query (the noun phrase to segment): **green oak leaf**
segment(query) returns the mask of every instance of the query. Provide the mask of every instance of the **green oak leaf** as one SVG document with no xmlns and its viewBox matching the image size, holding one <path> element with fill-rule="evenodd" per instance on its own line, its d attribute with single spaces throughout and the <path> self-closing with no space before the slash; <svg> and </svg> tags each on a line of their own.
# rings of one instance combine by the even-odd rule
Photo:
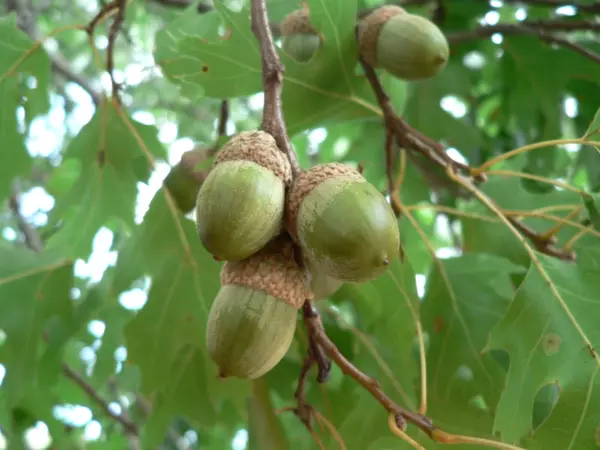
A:
<svg viewBox="0 0 600 450">
<path fill-rule="evenodd" d="M 47 90 L 50 77 L 50 61 L 45 51 L 35 44 L 33 40 L 17 27 L 16 15 L 12 13 L 0 18 L 0 140 L 2 147 L 0 154 L 0 203 L 10 194 L 12 180 L 17 176 L 29 174 L 32 164 L 32 160 L 25 147 L 25 136 L 20 132 L 16 114 L 17 108 L 22 102 L 22 96 L 27 94 L 22 91 L 18 76 L 24 74 L 35 77 L 37 81 L 37 88 L 29 90 L 28 94 L 39 99 L 40 95 L 47 98 Z"/>
<path fill-rule="evenodd" d="M 464 251 L 469 252 L 478 252 L 494 254 L 504 257 L 518 264 L 525 266 L 529 264 L 529 257 L 523 245 L 505 224 L 499 221 L 498 217 L 478 201 L 472 201 L 466 205 L 465 210 L 496 221 L 495 223 L 477 218 L 461 217 L 464 240 Z M 513 211 L 523 211 L 529 214 L 532 210 L 548 207 L 560 207 L 559 209 L 547 211 L 544 213 L 564 218 L 574 209 L 581 205 L 581 200 L 579 194 L 566 190 L 554 190 L 544 194 L 533 193 L 525 189 L 522 181 L 518 177 L 499 175 L 490 175 L 488 181 L 479 188 L 503 209 Z M 538 232 L 544 232 L 556 224 L 555 220 L 536 217 L 525 217 L 523 222 L 532 229 Z M 579 230 L 571 226 L 563 226 L 557 234 L 559 246 L 575 235 Z M 505 165 L 493 168 L 514 171 L 522 171 L 524 159 L 516 157 Z"/>
<path fill-rule="evenodd" d="M 148 446 L 160 442 L 174 417 L 184 416 L 195 423 L 209 426 L 217 417 L 217 400 L 228 399 L 243 403 L 248 385 L 242 381 L 230 380 L 221 383 L 217 377 L 217 367 L 209 357 L 205 347 L 205 334 L 208 312 L 219 288 L 220 266 L 204 248 L 198 238 L 194 223 L 179 214 L 169 204 L 163 188 L 154 198 L 141 224 L 120 250 L 116 268 L 113 290 L 116 294 L 129 289 L 134 281 L 144 276 L 151 276 L 151 285 L 146 305 L 124 328 L 129 361 L 139 367 L 142 373 L 141 392 L 156 399 L 150 421 L 153 425 L 146 429 L 145 440 Z"/>
<path fill-rule="evenodd" d="M 600 204 L 600 194 L 587 194 L 582 196 L 582 200 L 587 211 L 590 220 L 593 227 L 598 231 L 600 231 L 600 210 L 599 212 Z"/>
<path fill-rule="evenodd" d="M 99 228 L 113 218 L 122 221 L 129 226 L 134 226 L 134 208 L 137 195 L 137 182 L 146 182 L 150 174 L 150 165 L 145 161 L 147 151 L 154 157 L 165 158 L 164 148 L 157 138 L 157 131 L 155 127 L 142 124 L 127 118 L 136 134 L 128 127 L 128 123 L 121 117 L 113 104 L 107 101 L 97 109 L 93 117 L 81 130 L 65 150 L 65 162 L 74 159 L 82 163 L 78 178 L 67 194 L 58 200 L 56 208 L 52 211 L 50 221 L 61 227 L 48 241 L 47 248 L 59 248 L 72 257 L 87 257 L 91 249 L 92 241 Z M 144 143 L 142 149 L 138 136 Z"/>
<path fill-rule="evenodd" d="M 479 436 L 491 435 L 494 411 L 504 383 L 505 373 L 491 355 L 482 355 L 481 351 L 487 342 L 489 330 L 504 316 L 514 295 L 510 275 L 526 270 L 497 255 L 472 253 L 438 261 L 444 271 L 436 264 L 429 276 L 421 313 L 423 328 L 428 333 L 427 372 L 429 411 L 436 424 L 442 426 L 445 430 Z M 487 406 L 484 410 L 473 401 L 480 395 Z M 444 274 L 449 283 L 445 282 Z"/>
<path fill-rule="evenodd" d="M 281 61 L 285 67 L 283 94 L 284 113 L 288 130 L 291 135 L 310 128 L 332 122 L 381 116 L 371 88 L 364 76 L 357 74 L 357 45 L 355 35 L 356 1 L 324 0 L 307 0 L 311 15 L 311 23 L 323 36 L 323 46 L 308 63 L 297 62 L 280 50 Z M 194 27 L 189 19 L 181 19 L 181 24 L 185 23 L 185 31 L 176 30 L 176 26 L 162 32 L 157 38 L 157 61 L 168 78 L 183 88 L 186 95 L 197 95 L 202 90 L 206 96 L 220 98 L 247 96 L 262 91 L 260 50 L 256 39 L 251 31 L 248 8 L 235 13 L 216 1 L 214 11 L 202 15 Z M 404 84 L 384 73 L 381 81 L 394 92 L 394 104 L 403 104 Z M 219 36 L 216 31 L 221 19 L 226 29 L 225 36 Z M 190 85 L 201 88 L 190 89 Z"/>
<path fill-rule="evenodd" d="M 515 443 L 529 435 L 534 449 L 551 448 L 594 448 L 600 417 L 600 360 L 594 348 L 600 348 L 600 301 L 597 296 L 600 286 L 600 247 L 596 241 L 593 245 L 579 246 L 577 263 L 566 262 L 541 254 L 535 254 L 541 269 L 533 262 L 506 315 L 491 331 L 486 350 L 503 349 L 510 354 L 510 363 L 504 391 L 499 401 L 494 427 L 507 443 Z M 556 382 L 560 390 L 558 403 L 550 416 L 536 433 L 531 435 L 533 408 L 536 394 L 542 387 Z"/>
<path fill-rule="evenodd" d="M 353 364 L 377 378 L 383 390 L 400 404 L 414 411 L 418 408 L 417 394 L 414 388 L 418 382 L 419 370 L 418 360 L 415 353 L 416 319 L 418 315 L 419 302 L 416 289 L 415 274 L 409 262 L 396 259 L 385 273 L 373 281 L 360 284 L 346 284 L 333 296 L 343 312 L 345 304 L 350 304 L 354 313 L 354 319 L 350 329 L 355 336 L 355 355 L 350 359 Z M 362 391 L 351 384 L 356 399 L 366 406 L 370 404 L 369 410 L 373 410 L 373 414 L 364 414 L 364 409 L 353 403 L 351 410 L 336 418 L 339 422 L 338 430 L 345 440 L 352 443 L 352 448 L 368 448 L 373 439 L 381 435 L 381 431 L 387 428 L 387 413 L 371 396 L 361 397 Z M 336 443 L 333 437 L 326 448 L 336 448 Z M 341 328 L 349 322 L 340 320 Z M 344 378 L 344 382 L 353 383 Z"/>
<path fill-rule="evenodd" d="M 30 390 L 46 388 L 56 375 L 48 371 L 54 369 L 60 370 L 60 354 L 54 354 L 53 361 L 47 361 L 42 365 L 44 354 L 42 341 L 44 332 L 53 320 L 71 321 L 72 309 L 69 293 L 73 277 L 73 262 L 52 251 L 36 253 L 25 248 L 2 247 L 0 249 L 0 327 L 7 335 L 6 343 L 0 348 L 1 362 L 6 368 L 6 376 L 3 383 L 8 405 L 16 405 Z"/>
</svg>

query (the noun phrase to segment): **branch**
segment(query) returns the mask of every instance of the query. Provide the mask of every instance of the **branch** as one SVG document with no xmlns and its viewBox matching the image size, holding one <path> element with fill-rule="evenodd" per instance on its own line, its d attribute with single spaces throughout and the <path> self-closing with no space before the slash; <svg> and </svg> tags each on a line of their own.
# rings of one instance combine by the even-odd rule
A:
<svg viewBox="0 0 600 450">
<path fill-rule="evenodd" d="M 573 6 L 579 11 L 587 12 L 592 13 L 600 13 L 600 2 L 587 3 L 583 3 L 575 1 L 553 0 L 504 0 L 504 3 L 511 4 L 528 4 L 531 6 L 545 6 L 555 8 L 566 6 Z"/>
<path fill-rule="evenodd" d="M 360 61 L 366 76 L 374 91 L 384 115 L 385 122 L 387 129 L 393 133 L 398 141 L 407 149 L 417 150 L 422 153 L 435 163 L 454 172 L 462 169 L 467 175 L 471 175 L 475 181 L 485 181 L 487 177 L 480 177 L 484 172 L 475 174 L 470 167 L 456 162 L 446 155 L 445 150 L 441 144 L 425 136 L 405 123 L 395 112 L 373 68 L 360 57 Z M 554 248 L 554 240 L 534 231 L 521 222 L 513 218 L 508 218 L 515 227 L 526 237 L 530 240 L 537 250 L 545 254 L 566 260 L 575 260 L 575 255 L 571 252 Z M 395 192 L 390 192 L 392 205 L 397 212 L 402 209 L 401 203 Z M 385 171 L 389 174 L 391 169 L 387 166 Z M 386 153 L 389 151 L 386 144 Z"/>
<path fill-rule="evenodd" d="M 217 129 L 218 137 L 222 137 L 226 135 L 226 131 L 229 114 L 229 104 L 228 100 L 223 100 L 221 103 Z"/>
<path fill-rule="evenodd" d="M 562 31 L 582 31 L 587 30 L 596 31 L 600 31 L 600 22 L 580 20 L 582 21 L 548 20 L 545 21 L 526 21 L 519 23 L 502 23 L 494 25 L 488 25 L 482 26 L 470 31 L 456 32 L 447 34 L 448 41 L 452 44 L 489 37 L 497 33 L 508 35 L 512 35 L 535 34 L 541 31 L 553 32 Z"/>
<path fill-rule="evenodd" d="M 21 213 L 19 199 L 20 194 L 17 181 L 13 189 L 13 193 L 9 199 L 9 207 L 16 219 L 18 226 L 25 238 L 25 245 L 35 252 L 42 252 L 44 244 L 41 238 L 33 226 L 30 225 L 25 219 Z"/>
<path fill-rule="evenodd" d="M 498 33 L 508 36 L 523 35 L 527 35 L 536 36 L 543 41 L 550 44 L 555 44 L 573 51 L 589 59 L 600 65 L 600 55 L 586 48 L 579 44 L 565 38 L 557 36 L 548 31 L 600 30 L 600 23 L 584 21 L 573 22 L 559 21 L 533 21 L 531 22 L 524 22 L 517 24 L 499 24 L 491 26 L 483 26 L 471 31 L 451 33 L 447 35 L 448 41 L 452 44 L 459 44 L 465 42 L 486 38 Z"/>
<path fill-rule="evenodd" d="M 126 432 L 132 435 L 139 436 L 139 431 L 137 425 L 129 419 L 120 414 L 115 413 L 109 406 L 109 403 L 101 397 L 91 385 L 79 374 L 73 369 L 65 363 L 62 364 L 62 369 L 65 376 L 70 379 L 84 391 L 88 397 L 92 400 L 110 417 L 122 425 Z"/>
<path fill-rule="evenodd" d="M 125 431 L 128 435 L 138 437 L 139 431 L 137 424 L 132 421 L 127 417 L 116 413 L 110 409 L 109 403 L 100 396 L 96 391 L 86 380 L 67 364 L 63 362 L 62 369 L 65 376 L 70 379 L 82 389 L 90 399 L 94 401 L 107 415 L 122 425 Z M 18 189 L 18 184 L 15 183 L 14 191 L 9 201 L 9 206 L 16 218 L 20 229 L 25 236 L 27 247 L 36 252 L 42 252 L 44 245 L 42 240 L 37 232 L 25 219 L 21 214 L 18 199 L 19 194 Z M 132 446 L 133 450 L 138 449 Z M 46 339 L 45 334 L 42 338 Z"/>
<path fill-rule="evenodd" d="M 318 312 L 314 308 L 311 301 L 307 300 L 303 307 L 303 316 L 309 335 L 313 336 L 315 340 L 328 356 L 335 362 L 345 375 L 349 375 L 359 383 L 364 388 L 391 414 L 395 416 L 396 424 L 398 428 L 405 430 L 407 423 L 412 423 L 431 437 L 436 428 L 432 423 L 430 419 L 423 415 L 409 411 L 396 404 L 381 388 L 377 380 L 366 375 L 345 358 L 336 346 L 329 338 L 326 334 Z"/>
<path fill-rule="evenodd" d="M 124 0 L 115 0 L 116 6 L 111 8 L 117 8 L 117 12 L 109 31 L 107 53 L 107 71 L 110 75 L 113 98 L 118 101 L 118 91 L 120 86 L 114 78 L 114 46 L 123 22 L 127 2 Z"/>
<path fill-rule="evenodd" d="M 86 78 L 76 73 L 66 58 L 59 51 L 48 55 L 51 61 L 53 71 L 68 80 L 77 84 L 91 96 L 93 102 L 96 106 L 100 104 L 102 100 L 102 95 L 95 90 Z M 24 0 L 7 0 L 6 4 L 7 12 L 14 11 L 17 15 L 19 28 L 27 34 L 33 41 L 43 41 L 44 37 L 37 25 L 34 11 L 31 10 L 28 2 Z"/>
<path fill-rule="evenodd" d="M 296 155 L 291 145 L 285 123 L 281 98 L 283 81 L 284 67 L 280 61 L 274 42 L 272 32 L 269 25 L 266 0 L 251 0 L 251 25 L 252 31 L 259 43 L 261 55 L 262 79 L 264 94 L 263 118 L 261 128 L 274 137 L 279 149 L 287 155 L 290 161 L 294 178 L 301 172 Z"/>
</svg>

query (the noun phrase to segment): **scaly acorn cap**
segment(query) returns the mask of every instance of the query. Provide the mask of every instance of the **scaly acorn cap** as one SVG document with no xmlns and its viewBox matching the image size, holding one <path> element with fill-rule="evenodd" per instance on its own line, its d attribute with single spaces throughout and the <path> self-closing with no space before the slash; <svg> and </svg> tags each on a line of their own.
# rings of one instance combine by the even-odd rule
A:
<svg viewBox="0 0 600 450">
<path fill-rule="evenodd" d="M 213 167 L 223 162 L 230 161 L 250 161 L 272 171 L 276 176 L 280 178 L 286 187 L 290 185 L 292 178 L 292 173 L 288 158 L 284 153 L 280 151 L 272 134 L 259 130 L 257 131 L 243 131 L 232 137 L 217 154 L 214 162 Z"/>
<path fill-rule="evenodd" d="M 339 163 L 330 163 L 315 166 L 301 173 L 294 182 L 289 192 L 286 207 L 286 228 L 291 237 L 301 245 L 305 257 L 311 261 L 311 265 L 325 274 L 335 279 L 347 282 L 364 282 L 381 275 L 398 255 L 400 246 L 398 222 L 389 204 L 383 195 L 356 170 Z"/>
<path fill-rule="evenodd" d="M 199 236 L 205 248 L 216 258 L 222 260 L 240 260 L 248 257 L 260 249 L 270 240 L 280 232 L 283 220 L 286 187 L 291 183 L 292 175 L 289 160 L 278 148 L 273 137 L 267 133 L 262 131 L 240 132 L 229 140 L 217 155 L 211 171 L 198 192 L 196 204 L 196 223 Z"/>
<path fill-rule="evenodd" d="M 376 54 L 377 42 L 381 28 L 390 18 L 400 14 L 406 13 L 405 9 L 399 6 L 393 5 L 384 5 L 376 9 L 361 20 L 358 25 L 359 45 L 359 51 L 366 63 L 374 67 L 378 67 Z"/>
<path fill-rule="evenodd" d="M 221 285 L 233 285 L 244 286 L 256 290 L 260 290 L 290 305 L 296 309 L 300 308 L 306 299 L 312 299 L 312 295 L 308 287 L 306 275 L 294 259 L 293 244 L 288 240 L 278 237 L 272 241 L 255 254 L 244 260 L 238 261 L 229 261 L 224 264 L 220 277 Z"/>
<path fill-rule="evenodd" d="M 305 275 L 295 262 L 291 250 L 291 241 L 284 244 L 275 239 L 261 251 L 244 261 L 228 262 L 223 266 L 221 273 L 222 286 L 211 308 L 209 315 L 206 333 L 207 349 L 214 362 L 218 365 L 220 377 L 257 378 L 271 370 L 284 356 L 291 344 L 295 332 L 298 310 L 306 298 L 310 298 Z"/>
<path fill-rule="evenodd" d="M 295 34 L 318 34 L 310 22 L 310 13 L 307 7 L 303 7 L 303 8 L 293 11 L 285 17 L 281 25 L 281 32 L 282 36 L 289 36 Z"/>
<path fill-rule="evenodd" d="M 442 31 L 431 21 L 421 16 L 411 14 L 392 8 L 383 7 L 376 10 L 364 19 L 359 26 L 359 48 L 364 60 L 374 67 L 379 67 L 401 79 L 411 81 L 427 79 L 437 74 L 446 66 L 449 56 L 449 45 Z"/>
<path fill-rule="evenodd" d="M 289 55 L 298 61 L 305 62 L 312 58 L 321 45 L 321 38 L 310 22 L 310 13 L 307 7 L 303 7 L 287 15 L 284 19 L 281 26 L 281 31 L 283 38 L 283 50 Z"/>
</svg>

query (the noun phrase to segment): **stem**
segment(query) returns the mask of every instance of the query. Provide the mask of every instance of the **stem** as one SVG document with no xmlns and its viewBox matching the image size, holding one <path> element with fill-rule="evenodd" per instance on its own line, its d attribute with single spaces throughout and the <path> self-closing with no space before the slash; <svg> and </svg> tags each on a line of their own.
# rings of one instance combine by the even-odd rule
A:
<svg viewBox="0 0 600 450">
<path fill-rule="evenodd" d="M 252 395 L 248 402 L 249 416 L 249 449 L 264 450 L 288 450 L 289 446 L 282 426 L 279 419 L 275 413 L 271 400 L 269 391 L 269 387 L 265 378 L 261 377 L 251 381 Z"/>
</svg>

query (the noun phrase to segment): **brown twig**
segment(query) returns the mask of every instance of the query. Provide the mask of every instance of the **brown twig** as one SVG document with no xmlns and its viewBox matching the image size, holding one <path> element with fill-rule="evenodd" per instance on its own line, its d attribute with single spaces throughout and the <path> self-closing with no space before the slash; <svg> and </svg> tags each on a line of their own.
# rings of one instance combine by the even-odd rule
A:
<svg viewBox="0 0 600 450">
<path fill-rule="evenodd" d="M 110 409 L 108 402 L 102 398 L 94 388 L 79 374 L 67 364 L 63 362 L 62 369 L 65 376 L 77 384 L 86 394 L 92 400 L 109 416 L 122 425 L 126 432 L 132 435 L 139 436 L 139 430 L 137 424 L 132 421 L 128 418 L 116 413 Z M 21 213 L 18 198 L 19 194 L 18 185 L 16 182 L 13 190 L 13 194 L 9 200 L 9 206 L 15 217 L 18 223 L 19 228 L 24 235 L 27 247 L 36 252 L 43 252 L 44 244 L 39 234 L 26 220 Z M 48 339 L 44 335 L 43 339 Z"/>
<path fill-rule="evenodd" d="M 124 0 L 115 0 L 117 12 L 109 30 L 107 52 L 107 72 L 109 73 L 111 81 L 112 95 L 115 100 L 119 101 L 118 95 L 119 85 L 114 78 L 114 46 L 124 20 L 125 11 L 127 2 Z"/>
<path fill-rule="evenodd" d="M 532 6 L 545 6 L 555 8 L 566 6 L 573 6 L 579 11 L 593 13 L 600 13 L 600 2 L 583 3 L 575 1 L 555 0 L 504 0 L 504 3 L 511 4 L 528 4 Z"/>
<path fill-rule="evenodd" d="M 119 0 L 114 0 L 102 7 L 100 11 L 93 18 L 88 24 L 85 29 L 87 33 L 90 37 L 94 34 L 96 26 L 102 21 L 107 14 L 111 13 L 114 9 L 118 8 Z"/>
<path fill-rule="evenodd" d="M 392 106 L 389 97 L 383 88 L 373 68 L 369 65 L 360 57 L 359 59 L 366 77 L 370 84 L 375 94 L 380 107 L 383 113 L 386 127 L 395 137 L 399 145 L 407 149 L 416 151 L 421 153 L 433 162 L 444 169 L 449 165 L 455 168 L 458 172 L 470 174 L 470 168 L 465 164 L 455 161 L 447 155 L 443 146 L 439 143 L 421 133 L 409 125 L 401 118 L 397 115 Z M 480 177 L 477 181 L 484 181 Z"/>
<path fill-rule="evenodd" d="M 523 223 L 515 218 L 510 216 L 505 216 L 515 228 L 527 238 L 539 252 L 558 258 L 562 260 L 573 261 L 576 259 L 575 253 L 571 251 L 562 249 L 558 249 L 552 246 L 556 243 L 556 236 L 550 236 L 547 237 L 542 234 L 538 233 Z"/>
<path fill-rule="evenodd" d="M 229 114 L 229 104 L 228 100 L 223 100 L 221 103 L 217 129 L 218 137 L 222 137 L 226 135 L 226 131 Z"/>
<path fill-rule="evenodd" d="M 554 44 L 571 50 L 599 64 L 600 64 L 600 55 L 567 38 L 554 35 L 550 31 L 570 31 L 591 29 L 594 30 L 600 30 L 600 23 L 585 21 L 572 22 L 555 20 L 557 21 L 538 21 L 524 22 L 516 24 L 500 24 L 487 26 L 483 26 L 471 31 L 449 33 L 447 36 L 448 41 L 453 45 L 489 37 L 497 33 L 508 36 L 525 35 L 536 36 L 541 40 L 549 44 Z"/>
<path fill-rule="evenodd" d="M 281 98 L 283 82 L 283 76 L 285 69 L 280 60 L 274 42 L 272 32 L 269 26 L 267 9 L 265 0 L 251 0 L 251 29 L 260 45 L 264 98 L 263 117 L 261 128 L 273 136 L 280 150 L 288 156 L 292 169 L 293 176 L 296 177 L 301 171 L 294 151 L 291 145 L 284 120 L 282 103 Z"/>
<path fill-rule="evenodd" d="M 426 433 L 430 438 L 436 428 L 428 417 L 405 409 L 395 403 L 381 388 L 377 380 L 368 376 L 361 371 L 343 356 L 337 347 L 329 338 L 326 334 L 318 312 L 314 308 L 311 301 L 306 300 L 304 310 L 304 321 L 309 335 L 313 336 L 315 340 L 328 356 L 336 363 L 343 373 L 350 376 L 358 382 L 364 388 L 391 414 L 395 415 L 396 423 L 397 427 L 403 430 L 406 429 L 407 422 L 413 424 Z"/>
<path fill-rule="evenodd" d="M 78 373 L 64 362 L 62 368 L 64 375 L 71 380 L 83 390 L 89 398 L 95 402 L 103 411 L 107 415 L 122 425 L 126 432 L 136 436 L 139 436 L 138 426 L 134 422 L 120 414 L 115 413 L 109 406 L 109 403 L 101 397 L 93 387 Z"/>
<path fill-rule="evenodd" d="M 396 114 L 373 68 L 360 58 L 366 76 L 370 83 L 381 107 L 388 132 L 392 131 L 398 141 L 402 143 L 405 148 L 417 150 L 427 156 L 430 160 L 443 167 L 457 171 L 461 169 L 469 175 L 471 168 L 463 164 L 458 163 L 447 157 L 443 159 L 442 155 L 446 155 L 444 148 L 441 144 L 427 137 L 403 122 L 401 118 Z M 555 242 L 550 238 L 545 237 L 541 234 L 536 232 L 515 218 L 508 218 L 523 235 L 529 239 L 538 251 L 564 260 L 575 260 L 575 254 L 552 247 Z M 392 198 L 391 204 L 395 211 L 402 209 L 402 205 L 392 190 L 390 194 Z M 482 173 L 473 178 L 479 181 L 485 181 Z M 390 173 L 391 168 L 387 167 L 387 172 Z M 387 139 L 386 141 L 386 154 L 387 150 Z"/>
<path fill-rule="evenodd" d="M 512 35 L 535 34 L 544 31 L 549 32 L 568 31 L 591 30 L 600 31 L 600 23 L 589 21 L 577 21 L 550 20 L 546 21 L 526 21 L 519 23 L 503 23 L 481 26 L 473 30 L 449 33 L 446 36 L 450 44 L 457 44 L 468 41 L 486 38 L 498 33 L 505 35 Z"/>
<path fill-rule="evenodd" d="M 15 181 L 12 194 L 9 200 L 9 206 L 17 222 L 19 228 L 23 234 L 25 241 L 25 245 L 32 250 L 36 252 L 39 252 L 43 250 L 44 244 L 41 238 L 33 226 L 30 225 L 21 213 L 20 208 L 19 195 L 20 197 L 20 190 L 18 186 L 18 181 Z"/>
</svg>

